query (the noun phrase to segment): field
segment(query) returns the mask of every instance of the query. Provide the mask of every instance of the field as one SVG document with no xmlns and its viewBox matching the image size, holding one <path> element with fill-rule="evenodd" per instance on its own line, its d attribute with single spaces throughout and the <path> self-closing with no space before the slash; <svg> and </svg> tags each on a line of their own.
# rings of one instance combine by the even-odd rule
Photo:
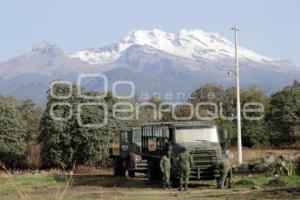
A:
<svg viewBox="0 0 300 200">
<path fill-rule="evenodd" d="M 258 199 L 300 199 L 300 175 L 295 175 L 291 177 L 284 177 L 279 179 L 285 184 L 283 186 L 277 185 L 268 185 L 269 180 L 274 178 L 262 175 L 242 176 L 234 176 L 233 180 L 234 184 L 232 189 L 216 190 L 213 182 L 205 182 L 201 184 L 192 184 L 188 192 L 178 192 L 177 189 L 165 190 L 161 189 L 159 183 L 149 183 L 143 174 L 139 174 L 137 178 L 115 178 L 107 171 L 100 174 L 88 175 L 74 175 L 71 185 L 67 190 L 63 198 L 65 200 L 117 200 L 127 200 L 150 199 L 154 200 L 173 199 Z M 28 199 L 37 200 L 51 200 L 58 199 L 59 195 L 63 192 L 66 184 L 65 175 L 51 174 L 46 175 L 18 175 L 14 176 L 15 182 L 18 188 L 28 194 Z M 6 181 L 5 175 L 1 175 L 0 200 L 16 200 L 18 198 L 11 184 Z"/>
<path fill-rule="evenodd" d="M 111 169 L 101 170 L 97 170 L 86 167 L 77 167 L 70 186 L 66 189 L 64 197 L 60 200 L 148 200 L 199 199 L 244 199 L 248 200 L 261 199 L 300 199 L 300 174 L 297 173 L 290 177 L 281 177 L 279 183 L 269 184 L 269 181 L 277 177 L 268 177 L 263 174 L 257 175 L 234 175 L 233 180 L 233 188 L 221 190 L 215 189 L 215 182 L 192 183 L 188 192 L 178 192 L 177 189 L 165 190 L 161 189 L 159 182 L 149 183 L 144 174 L 138 174 L 136 178 L 113 178 Z M 66 175 L 60 171 L 51 170 L 47 172 L 33 173 L 26 173 L 22 175 L 13 175 L 15 187 L 27 194 L 31 200 L 58 200 L 66 185 Z M 298 149 L 285 150 L 263 149 L 244 149 L 244 156 L 245 162 L 255 162 L 265 155 L 270 155 L 289 154 L 293 155 L 298 154 Z M 8 182 L 6 173 L 0 172 L 0 200 L 18 200 L 13 184 Z"/>
</svg>

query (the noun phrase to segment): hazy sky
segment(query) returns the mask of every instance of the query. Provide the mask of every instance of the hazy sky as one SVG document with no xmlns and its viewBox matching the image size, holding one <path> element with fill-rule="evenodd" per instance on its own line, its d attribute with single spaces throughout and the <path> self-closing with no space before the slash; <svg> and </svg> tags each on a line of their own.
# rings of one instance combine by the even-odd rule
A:
<svg viewBox="0 0 300 200">
<path fill-rule="evenodd" d="M 236 23 L 240 28 L 240 41 L 241 45 L 264 55 L 280 59 L 290 59 L 300 65 L 300 0 L 294 0 L 211 0 L 105 0 L 2 0 L 0 8 L 0 62 L 31 50 L 32 46 L 46 40 L 61 47 L 67 53 L 90 47 L 100 47 L 117 41 L 126 35 L 130 30 L 139 29 L 150 29 L 157 28 L 164 31 L 175 32 L 182 28 L 191 29 L 200 29 L 210 32 L 217 32 L 229 39 L 233 39 L 232 32 L 228 29 Z"/>
</svg>

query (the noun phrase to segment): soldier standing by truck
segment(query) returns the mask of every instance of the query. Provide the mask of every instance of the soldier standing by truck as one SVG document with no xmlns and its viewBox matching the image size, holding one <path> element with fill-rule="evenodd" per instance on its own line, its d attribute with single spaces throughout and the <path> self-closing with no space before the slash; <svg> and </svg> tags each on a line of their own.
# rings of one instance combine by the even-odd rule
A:
<svg viewBox="0 0 300 200">
<path fill-rule="evenodd" d="M 231 168 L 229 160 L 227 160 L 223 159 L 218 162 L 217 170 L 218 168 L 220 176 L 217 180 L 217 188 L 219 189 L 223 189 L 228 183 L 228 188 L 231 188 L 231 182 L 232 172 L 232 168 Z"/>
<path fill-rule="evenodd" d="M 165 153 L 167 154 L 163 156 L 160 161 L 160 167 L 161 171 L 163 174 L 163 187 L 164 189 L 169 188 L 169 189 L 171 188 L 170 185 L 170 179 L 171 163 L 171 158 L 170 160 L 171 155 L 171 151 L 169 150 Z"/>
<path fill-rule="evenodd" d="M 178 162 L 179 166 L 180 180 L 180 184 L 179 191 L 182 191 L 183 189 L 183 184 L 185 184 L 184 191 L 187 191 L 188 189 L 189 177 L 191 170 L 191 168 L 193 164 L 193 159 L 191 155 L 190 155 L 185 147 L 183 147 L 183 152 L 179 154 L 179 160 Z"/>
</svg>

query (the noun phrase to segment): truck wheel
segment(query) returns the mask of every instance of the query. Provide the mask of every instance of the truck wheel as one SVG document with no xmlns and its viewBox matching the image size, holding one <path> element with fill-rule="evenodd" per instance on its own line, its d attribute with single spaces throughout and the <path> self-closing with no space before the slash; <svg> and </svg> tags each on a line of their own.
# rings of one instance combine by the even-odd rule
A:
<svg viewBox="0 0 300 200">
<path fill-rule="evenodd" d="M 150 181 L 154 180 L 153 169 L 153 161 L 152 160 L 148 162 L 148 170 L 147 174 L 148 178 L 148 181 Z"/>
<path fill-rule="evenodd" d="M 120 177 L 125 177 L 126 173 L 126 169 L 122 168 L 120 173 Z"/>
<path fill-rule="evenodd" d="M 162 174 L 159 167 L 159 162 L 155 160 L 152 160 L 148 162 L 148 179 L 149 181 L 156 180 L 160 180 L 162 178 Z"/>
<path fill-rule="evenodd" d="M 113 168 L 113 172 L 114 176 L 119 177 L 117 176 L 123 177 L 121 176 L 125 176 L 126 170 L 123 165 L 123 160 L 121 159 L 116 159 L 114 162 Z"/>
<path fill-rule="evenodd" d="M 119 159 L 115 159 L 113 165 L 113 175 L 116 177 L 118 177 L 120 173 Z"/>
<path fill-rule="evenodd" d="M 125 177 L 126 173 L 126 162 L 123 160 L 121 160 L 120 163 L 120 177 Z"/>
<path fill-rule="evenodd" d="M 133 170 L 129 171 L 128 172 L 128 176 L 132 178 L 136 177 L 135 176 L 135 171 L 131 171 Z"/>
</svg>

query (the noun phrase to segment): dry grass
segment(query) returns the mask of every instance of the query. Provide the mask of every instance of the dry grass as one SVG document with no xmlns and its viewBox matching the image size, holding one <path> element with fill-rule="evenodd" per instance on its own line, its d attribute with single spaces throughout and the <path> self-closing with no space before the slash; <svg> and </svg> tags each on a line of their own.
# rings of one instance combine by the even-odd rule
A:
<svg viewBox="0 0 300 200">
<path fill-rule="evenodd" d="M 20 189 L 17 185 L 12 175 L 2 162 L 0 160 L 0 167 L 4 170 L 5 174 L 4 178 L 8 181 L 13 188 L 17 195 L 20 200 L 31 200 L 30 196 L 25 192 Z"/>
<path fill-rule="evenodd" d="M 258 199 L 290 199 L 294 195 L 298 195 L 297 191 L 288 192 L 282 191 L 279 193 L 274 193 L 275 190 L 284 189 L 286 188 L 275 188 L 267 186 L 269 179 L 264 176 L 258 176 L 246 177 L 244 176 L 234 177 L 233 189 L 227 189 L 221 190 L 215 189 L 215 182 L 198 184 L 196 183 L 192 183 L 188 192 L 178 192 L 176 188 L 169 190 L 163 190 L 160 186 L 160 182 L 155 182 L 150 185 L 144 175 L 138 174 L 138 178 L 115 178 L 110 174 L 106 175 L 98 174 L 93 175 L 74 175 L 72 185 L 66 192 L 62 200 L 146 200 L 178 200 L 187 199 L 194 200 L 199 199 L 203 200 L 208 199 L 208 200 L 243 199 L 251 200 Z M 32 200 L 53 200 L 53 189 L 44 187 L 37 183 L 34 185 L 40 188 L 33 188 Z M 295 187 L 295 185 L 299 185 L 299 176 L 295 176 L 293 177 L 285 177 L 284 180 L 289 183 L 288 188 Z M 0 200 L 16 200 L 16 196 L 14 194 L 4 193 L 0 193 Z M 252 190 L 253 184 L 247 184 L 247 181 L 241 182 L 244 179 L 252 182 L 257 185 L 262 189 Z M 37 182 L 42 181 L 42 176 L 36 176 L 34 177 Z M 27 179 L 27 176 L 23 176 L 22 179 Z M 297 199 L 296 197 L 292 199 Z"/>
<path fill-rule="evenodd" d="M 288 154 L 294 156 L 295 160 L 296 159 L 300 157 L 300 154 L 299 149 L 277 149 L 265 148 L 257 149 L 247 148 L 243 148 L 243 161 L 245 162 L 252 163 L 256 163 L 260 161 L 260 160 L 268 155 L 275 156 L 273 157 L 278 157 L 279 155 Z M 237 163 L 237 149 L 235 148 L 233 148 L 230 150 L 233 154 L 233 162 Z"/>
<path fill-rule="evenodd" d="M 12 187 L 15 193 L 16 193 L 19 200 L 32 200 L 32 199 L 29 193 L 22 190 L 22 188 L 18 186 L 14 178 L 14 177 L 6 167 L 4 163 L 0 161 L 0 168 L 2 168 L 3 169 L 5 173 L 2 176 Z M 59 188 L 57 191 L 54 197 L 50 198 L 53 200 L 62 200 L 64 197 L 72 182 L 73 178 L 73 174 L 70 174 L 70 176 L 66 176 L 66 183 L 62 191 Z M 75 165 L 73 166 L 73 170 L 74 172 Z M 65 169 L 64 170 L 65 172 Z"/>
<path fill-rule="evenodd" d="M 54 171 L 47 173 L 46 177 L 65 177 L 66 180 L 60 178 L 58 187 L 53 188 L 51 181 L 46 187 L 42 182 L 42 175 L 31 176 L 36 182 L 31 186 L 26 188 L 20 187 L 19 179 L 25 180 L 29 176 L 17 176 L 10 173 L 1 162 L 0 168 L 4 169 L 5 173 L 2 175 L 12 188 L 14 192 L 8 191 L 0 193 L 0 199 L 11 200 L 72 200 L 76 199 L 89 200 L 104 200 L 117 199 L 121 200 L 146 199 L 158 199 L 162 200 L 167 199 L 235 199 L 271 199 L 275 198 L 290 199 L 291 195 L 295 195 L 295 193 L 289 193 L 275 194 L 265 193 L 264 184 L 268 181 L 265 176 L 253 177 L 234 177 L 234 184 L 241 179 L 247 178 L 252 181 L 257 185 L 261 186 L 262 190 L 255 191 L 251 190 L 249 186 L 244 186 L 238 187 L 232 190 L 216 190 L 213 182 L 210 186 L 202 185 L 203 186 L 196 185 L 192 187 L 188 193 L 180 193 L 175 189 L 165 191 L 160 188 L 160 183 L 149 184 L 143 174 L 142 176 L 134 179 L 126 178 L 113 178 L 112 172 L 107 169 L 98 170 L 89 168 L 85 166 L 74 166 L 72 171 L 77 175 L 64 176 L 62 172 L 66 170 Z M 290 154 L 299 156 L 298 149 L 255 149 L 243 148 L 244 162 L 256 162 L 267 155 L 277 156 L 283 154 Z M 299 185 L 299 176 L 295 177 L 287 177 L 292 185 Z M 236 158 L 236 149 L 231 149 L 235 160 Z"/>
</svg>

